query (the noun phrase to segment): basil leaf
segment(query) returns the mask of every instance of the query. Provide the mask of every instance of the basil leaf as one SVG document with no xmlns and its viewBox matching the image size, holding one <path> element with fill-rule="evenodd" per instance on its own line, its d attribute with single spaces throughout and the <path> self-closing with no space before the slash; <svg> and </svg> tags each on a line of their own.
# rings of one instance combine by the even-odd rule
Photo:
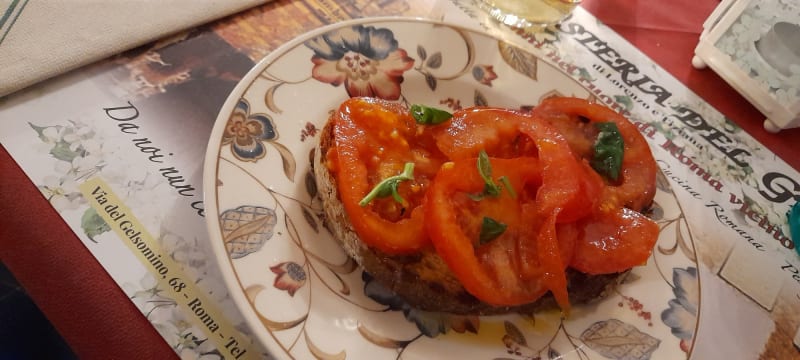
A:
<svg viewBox="0 0 800 360">
<path fill-rule="evenodd" d="M 591 165 L 593 169 L 602 175 L 614 181 L 618 180 L 621 171 L 621 167 L 624 153 L 624 142 L 616 124 L 613 122 L 605 122 L 601 123 L 596 123 L 594 126 L 600 130 L 594 145 L 594 155 L 591 161 Z"/>
<path fill-rule="evenodd" d="M 401 174 L 386 178 L 376 185 L 358 204 L 363 207 L 370 203 L 373 199 L 387 197 L 391 195 L 397 202 L 402 204 L 406 201 L 399 195 L 398 190 L 399 182 L 409 180 L 414 180 L 413 172 L 414 166 L 414 162 L 409 162 L 405 164 L 403 172 Z"/>
<path fill-rule="evenodd" d="M 485 183 L 483 192 L 478 194 L 470 194 L 469 197 L 475 201 L 479 201 L 487 196 L 498 197 L 504 187 L 507 190 L 512 199 L 516 199 L 517 195 L 512 186 L 507 176 L 502 176 L 497 179 L 503 185 L 498 185 L 492 178 L 492 172 L 491 163 L 488 155 L 485 150 L 482 149 L 479 153 L 477 160 L 477 167 L 480 175 L 483 179 Z"/>
<path fill-rule="evenodd" d="M 501 176 L 501 177 L 497 179 L 502 183 L 503 187 L 507 190 L 512 199 L 516 199 L 517 195 L 512 186 L 507 176 Z"/>
<path fill-rule="evenodd" d="M 479 237 L 480 246 L 487 243 L 504 233 L 507 228 L 507 225 L 499 222 L 489 217 L 483 217 L 483 219 Z"/>
<path fill-rule="evenodd" d="M 418 124 L 425 125 L 436 125 L 449 120 L 453 115 L 447 111 L 423 105 L 416 104 L 411 106 L 410 111 L 412 116 Z"/>
<path fill-rule="evenodd" d="M 479 154 L 477 161 L 477 166 L 480 176 L 484 179 L 485 183 L 484 190 L 484 194 L 491 196 L 499 196 L 500 192 L 500 188 L 494 181 L 491 176 L 492 174 L 491 164 L 488 155 L 485 150 L 482 149 Z"/>
</svg>

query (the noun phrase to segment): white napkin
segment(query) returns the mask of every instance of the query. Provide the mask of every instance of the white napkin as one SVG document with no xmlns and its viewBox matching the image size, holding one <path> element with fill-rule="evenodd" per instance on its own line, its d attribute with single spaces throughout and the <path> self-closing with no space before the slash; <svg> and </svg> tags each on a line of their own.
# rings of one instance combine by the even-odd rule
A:
<svg viewBox="0 0 800 360">
<path fill-rule="evenodd" d="M 40 81 L 84 65 L 166 36 L 269 1 L 265 0 L 92 0 L 43 0 L 0 0 L 0 97 Z"/>
</svg>

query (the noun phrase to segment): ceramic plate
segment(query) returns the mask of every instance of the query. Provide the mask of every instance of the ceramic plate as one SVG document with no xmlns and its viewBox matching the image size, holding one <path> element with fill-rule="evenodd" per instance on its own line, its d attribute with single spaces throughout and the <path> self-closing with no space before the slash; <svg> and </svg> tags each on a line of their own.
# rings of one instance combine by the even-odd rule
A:
<svg viewBox="0 0 800 360">
<path fill-rule="evenodd" d="M 366 95 L 451 109 L 476 105 L 487 105 L 514 108 L 536 105 L 541 99 L 555 95 L 592 97 L 577 80 L 530 53 L 482 33 L 445 24 L 409 19 L 360 19 L 325 27 L 300 37 L 276 50 L 259 63 L 234 90 L 222 109 L 212 133 L 205 166 L 204 188 L 211 241 L 229 290 L 256 337 L 276 358 L 369 359 L 429 359 L 442 357 L 464 359 L 687 359 L 692 349 L 691 336 L 697 325 L 699 288 L 693 244 L 682 211 L 662 175 L 652 214 L 663 230 L 653 255 L 645 266 L 635 268 L 624 283 L 598 303 L 575 307 L 566 320 L 556 312 L 524 316 L 470 317 L 421 312 L 411 308 L 372 281 L 343 253 L 321 221 L 323 212 L 310 164 L 319 131 L 333 109 L 350 96 Z"/>
</svg>

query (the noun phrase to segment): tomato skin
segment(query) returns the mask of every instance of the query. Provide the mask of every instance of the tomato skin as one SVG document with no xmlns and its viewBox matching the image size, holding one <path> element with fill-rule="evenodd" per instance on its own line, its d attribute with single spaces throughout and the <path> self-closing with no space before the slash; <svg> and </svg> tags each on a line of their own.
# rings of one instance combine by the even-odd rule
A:
<svg viewBox="0 0 800 360">
<path fill-rule="evenodd" d="M 373 99 L 351 98 L 342 104 L 333 118 L 334 147 L 329 151 L 335 151 L 335 166 L 329 168 L 336 173 L 339 195 L 353 227 L 361 240 L 368 245 L 390 254 L 414 253 L 430 243 L 424 228 L 424 210 L 423 206 L 424 190 L 413 191 L 413 185 L 423 189 L 433 176 L 443 160 L 441 155 L 434 154 L 422 158 L 412 149 L 435 150 L 425 146 L 426 140 L 417 138 L 417 125 L 401 105 Z M 419 163 L 427 161 L 433 164 L 423 164 L 415 168 L 415 179 L 412 184 L 401 184 L 399 192 L 408 203 L 400 214 L 389 213 L 398 205 L 390 198 L 374 200 L 365 207 L 359 205 L 360 200 L 383 178 L 399 173 L 405 161 Z M 394 173 L 380 174 L 388 171 Z"/>
<path fill-rule="evenodd" d="M 547 213 L 558 204 L 564 203 L 564 199 L 569 199 L 561 209 L 558 222 L 572 221 L 588 214 L 595 204 L 595 193 L 603 186 L 601 177 L 584 170 L 592 168 L 574 160 L 568 144 L 560 133 L 542 119 L 530 116 L 513 110 L 493 108 L 472 108 L 455 112 L 452 119 L 446 124 L 434 127 L 433 132 L 437 147 L 452 160 L 476 157 L 482 149 L 495 158 L 511 158 L 523 156 L 533 156 L 541 158 L 543 165 L 553 171 L 546 171 L 549 189 L 540 195 L 541 211 Z"/>
<path fill-rule="evenodd" d="M 531 228 L 513 216 L 518 208 L 510 206 L 498 207 L 510 210 L 504 214 L 491 214 L 502 222 L 507 222 L 508 227 L 502 235 L 486 244 L 476 247 L 474 233 L 470 236 L 459 220 L 459 213 L 453 198 L 459 193 L 478 193 L 482 191 L 485 183 L 476 169 L 476 158 L 467 158 L 444 165 L 437 174 L 429 190 L 425 205 L 428 210 L 426 225 L 435 249 L 467 291 L 486 303 L 498 306 L 509 306 L 523 304 L 535 301 L 548 290 L 540 276 L 533 276 L 526 278 L 519 276 L 520 261 L 517 255 L 507 249 L 518 246 L 519 242 L 532 239 Z M 491 158 L 491 162 L 494 175 L 508 177 L 519 198 L 526 197 L 521 193 L 526 187 L 526 183 L 535 183 L 539 181 L 540 173 L 538 161 L 524 158 L 506 159 Z M 507 192 L 503 191 L 497 200 L 505 204 L 516 203 Z M 537 275 L 545 271 L 538 270 Z M 537 259 L 529 259 L 532 263 Z"/>
<path fill-rule="evenodd" d="M 537 150 L 530 140 L 521 134 L 519 127 L 520 122 L 530 120 L 527 116 L 513 110 L 494 108 L 471 108 L 454 112 L 453 116 L 447 123 L 432 128 L 437 147 L 449 158 L 453 160 L 468 158 L 475 158 L 481 150 L 486 151 L 490 156 L 500 158 L 510 158 L 522 156 L 536 156 Z"/>
<path fill-rule="evenodd" d="M 515 252 L 513 261 L 506 261 L 500 256 L 494 257 L 498 263 L 517 264 L 514 273 L 519 277 L 523 287 L 532 287 L 526 281 L 535 282 L 534 290 L 541 286 L 553 294 L 562 310 L 568 311 L 569 307 L 565 269 L 573 257 L 572 250 L 577 238 L 574 234 L 566 240 L 559 238 L 558 224 L 574 222 L 590 215 L 596 208 L 598 196 L 605 187 L 602 178 L 583 160 L 576 158 L 564 136 L 544 119 L 508 110 L 489 108 L 479 108 L 456 114 L 448 125 L 439 127 L 434 134 L 438 148 L 452 158 L 463 159 L 476 155 L 481 149 L 493 156 L 516 158 L 529 154 L 536 156 L 541 164 L 541 184 L 535 190 L 522 195 L 521 213 L 528 229 L 519 232 L 514 243 L 502 245 Z M 484 287 L 474 290 L 466 289 L 485 302 L 501 301 L 489 288 Z M 447 236 L 442 228 L 428 226 L 429 234 L 441 256 L 445 256 L 437 238 Z M 433 207 L 427 202 L 429 222 L 437 222 L 434 217 L 452 209 Z M 446 261 L 460 268 L 476 265 L 463 260 Z M 468 255 L 465 250 L 458 252 L 452 249 L 458 257 Z M 434 186 L 442 181 L 441 171 L 434 181 Z M 465 274 L 462 282 L 470 282 Z M 445 231 L 454 231 L 456 226 Z M 513 295 L 505 301 L 512 301 Z M 478 185 L 483 183 L 478 179 Z"/>
<path fill-rule="evenodd" d="M 571 259 L 563 259 L 560 255 L 556 224 L 575 221 L 589 214 L 594 208 L 594 192 L 601 187 L 597 177 L 592 176 L 586 165 L 576 160 L 563 136 L 541 119 L 535 118 L 520 122 L 520 130 L 531 137 L 538 150 L 538 154 L 543 166 L 542 175 L 542 185 L 536 194 L 535 216 L 532 220 L 542 222 L 536 238 L 536 245 L 540 266 L 547 270 L 542 276 L 543 281 L 551 292 L 562 310 L 568 311 L 570 307 L 567 291 L 567 282 L 564 270 Z M 532 275 L 529 266 L 523 266 L 522 271 L 523 277 Z M 529 242 L 520 247 L 522 252 L 531 252 Z M 523 258 L 531 258 L 531 255 L 522 255 Z"/>
<path fill-rule="evenodd" d="M 575 254 L 569 266 L 584 273 L 593 275 L 617 273 L 645 263 L 649 257 L 659 234 L 659 228 L 657 224 L 640 213 L 626 208 L 620 208 L 609 212 L 598 212 L 580 222 L 581 233 L 576 244 Z"/>
<path fill-rule="evenodd" d="M 566 137 L 576 155 L 585 159 L 593 157 L 593 148 L 585 143 L 585 137 L 595 135 L 589 127 L 595 123 L 613 121 L 617 126 L 625 144 L 620 181 L 606 183 L 598 193 L 599 202 L 589 217 L 580 219 L 576 225 L 581 233 L 576 242 L 576 250 L 570 266 L 586 274 L 605 274 L 623 271 L 645 263 L 658 237 L 658 225 L 637 211 L 649 206 L 655 195 L 655 179 L 657 166 L 647 143 L 636 127 L 623 116 L 604 106 L 575 98 L 550 98 L 542 102 L 533 112 L 533 116 L 542 118 L 557 127 Z M 582 123 L 588 119 L 588 124 Z"/>
<path fill-rule="evenodd" d="M 543 172 L 544 187 L 537 195 L 537 202 L 539 214 L 547 216 L 556 211 L 557 222 L 571 222 L 588 215 L 594 207 L 595 191 L 601 188 L 600 179 L 592 174 L 587 164 L 577 161 L 563 136 L 555 129 L 539 118 L 534 118 L 520 122 L 520 131 L 532 138 L 538 149 L 538 155 L 544 167 Z"/>
<path fill-rule="evenodd" d="M 625 206 L 637 211 L 649 206 L 655 195 L 655 179 L 657 166 L 647 143 L 636 127 L 623 116 L 607 107 L 577 98 L 560 97 L 546 99 L 534 109 L 532 115 L 546 120 L 557 127 L 563 133 L 567 134 L 570 144 L 579 156 L 590 159 L 593 155 L 593 148 L 582 139 L 593 131 L 587 126 L 594 123 L 613 121 L 619 130 L 624 142 L 624 153 L 621 172 L 619 181 L 607 184 L 601 196 L 601 203 L 608 208 L 615 208 L 619 206 Z M 590 124 L 582 124 L 587 118 Z M 584 132 L 578 135 L 574 132 Z"/>
</svg>

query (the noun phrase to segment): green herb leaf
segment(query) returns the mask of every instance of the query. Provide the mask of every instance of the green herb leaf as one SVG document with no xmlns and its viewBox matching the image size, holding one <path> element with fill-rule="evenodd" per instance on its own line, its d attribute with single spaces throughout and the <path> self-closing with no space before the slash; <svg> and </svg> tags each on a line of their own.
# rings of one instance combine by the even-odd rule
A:
<svg viewBox="0 0 800 360">
<path fill-rule="evenodd" d="M 624 141 L 615 123 L 611 122 L 605 122 L 601 123 L 596 123 L 594 126 L 600 130 L 594 145 L 594 156 L 591 162 L 591 165 L 595 171 L 608 178 L 615 181 L 619 178 L 624 152 Z"/>
<path fill-rule="evenodd" d="M 497 179 L 502 183 L 503 187 L 507 190 L 512 199 L 516 199 L 517 195 L 512 186 L 507 176 L 501 176 L 501 177 Z"/>
<path fill-rule="evenodd" d="M 488 155 L 485 150 L 480 150 L 477 161 L 477 167 L 480 175 L 483 179 L 485 183 L 483 193 L 471 194 L 469 196 L 472 200 L 479 201 L 487 196 L 498 197 L 504 187 L 513 199 L 516 199 L 517 195 L 512 186 L 507 176 L 502 176 L 498 178 L 502 186 L 497 184 L 492 178 L 492 172 L 491 163 Z"/>
<path fill-rule="evenodd" d="M 507 225 L 499 222 L 489 217 L 483 217 L 483 219 L 479 237 L 479 243 L 482 245 L 487 243 L 504 233 L 507 228 Z"/>
<path fill-rule="evenodd" d="M 480 176 L 484 179 L 485 183 L 484 190 L 484 194 L 491 196 L 499 196 L 501 190 L 499 186 L 495 183 L 491 176 L 492 176 L 492 170 L 490 161 L 488 155 L 485 150 L 481 150 L 478 157 L 477 161 L 477 165 Z"/>
<path fill-rule="evenodd" d="M 413 172 L 414 168 L 414 162 L 409 162 L 405 164 L 403 172 L 401 174 L 389 177 L 383 180 L 374 187 L 358 204 L 363 207 L 370 203 L 373 199 L 387 197 L 391 195 L 398 203 L 404 204 L 405 200 L 400 196 L 397 190 L 400 182 L 408 180 L 414 180 Z"/>
<path fill-rule="evenodd" d="M 410 111 L 413 117 L 418 124 L 427 125 L 434 125 L 439 124 L 446 121 L 450 119 L 453 115 L 447 111 L 423 105 L 416 104 L 411 106 Z"/>
</svg>

